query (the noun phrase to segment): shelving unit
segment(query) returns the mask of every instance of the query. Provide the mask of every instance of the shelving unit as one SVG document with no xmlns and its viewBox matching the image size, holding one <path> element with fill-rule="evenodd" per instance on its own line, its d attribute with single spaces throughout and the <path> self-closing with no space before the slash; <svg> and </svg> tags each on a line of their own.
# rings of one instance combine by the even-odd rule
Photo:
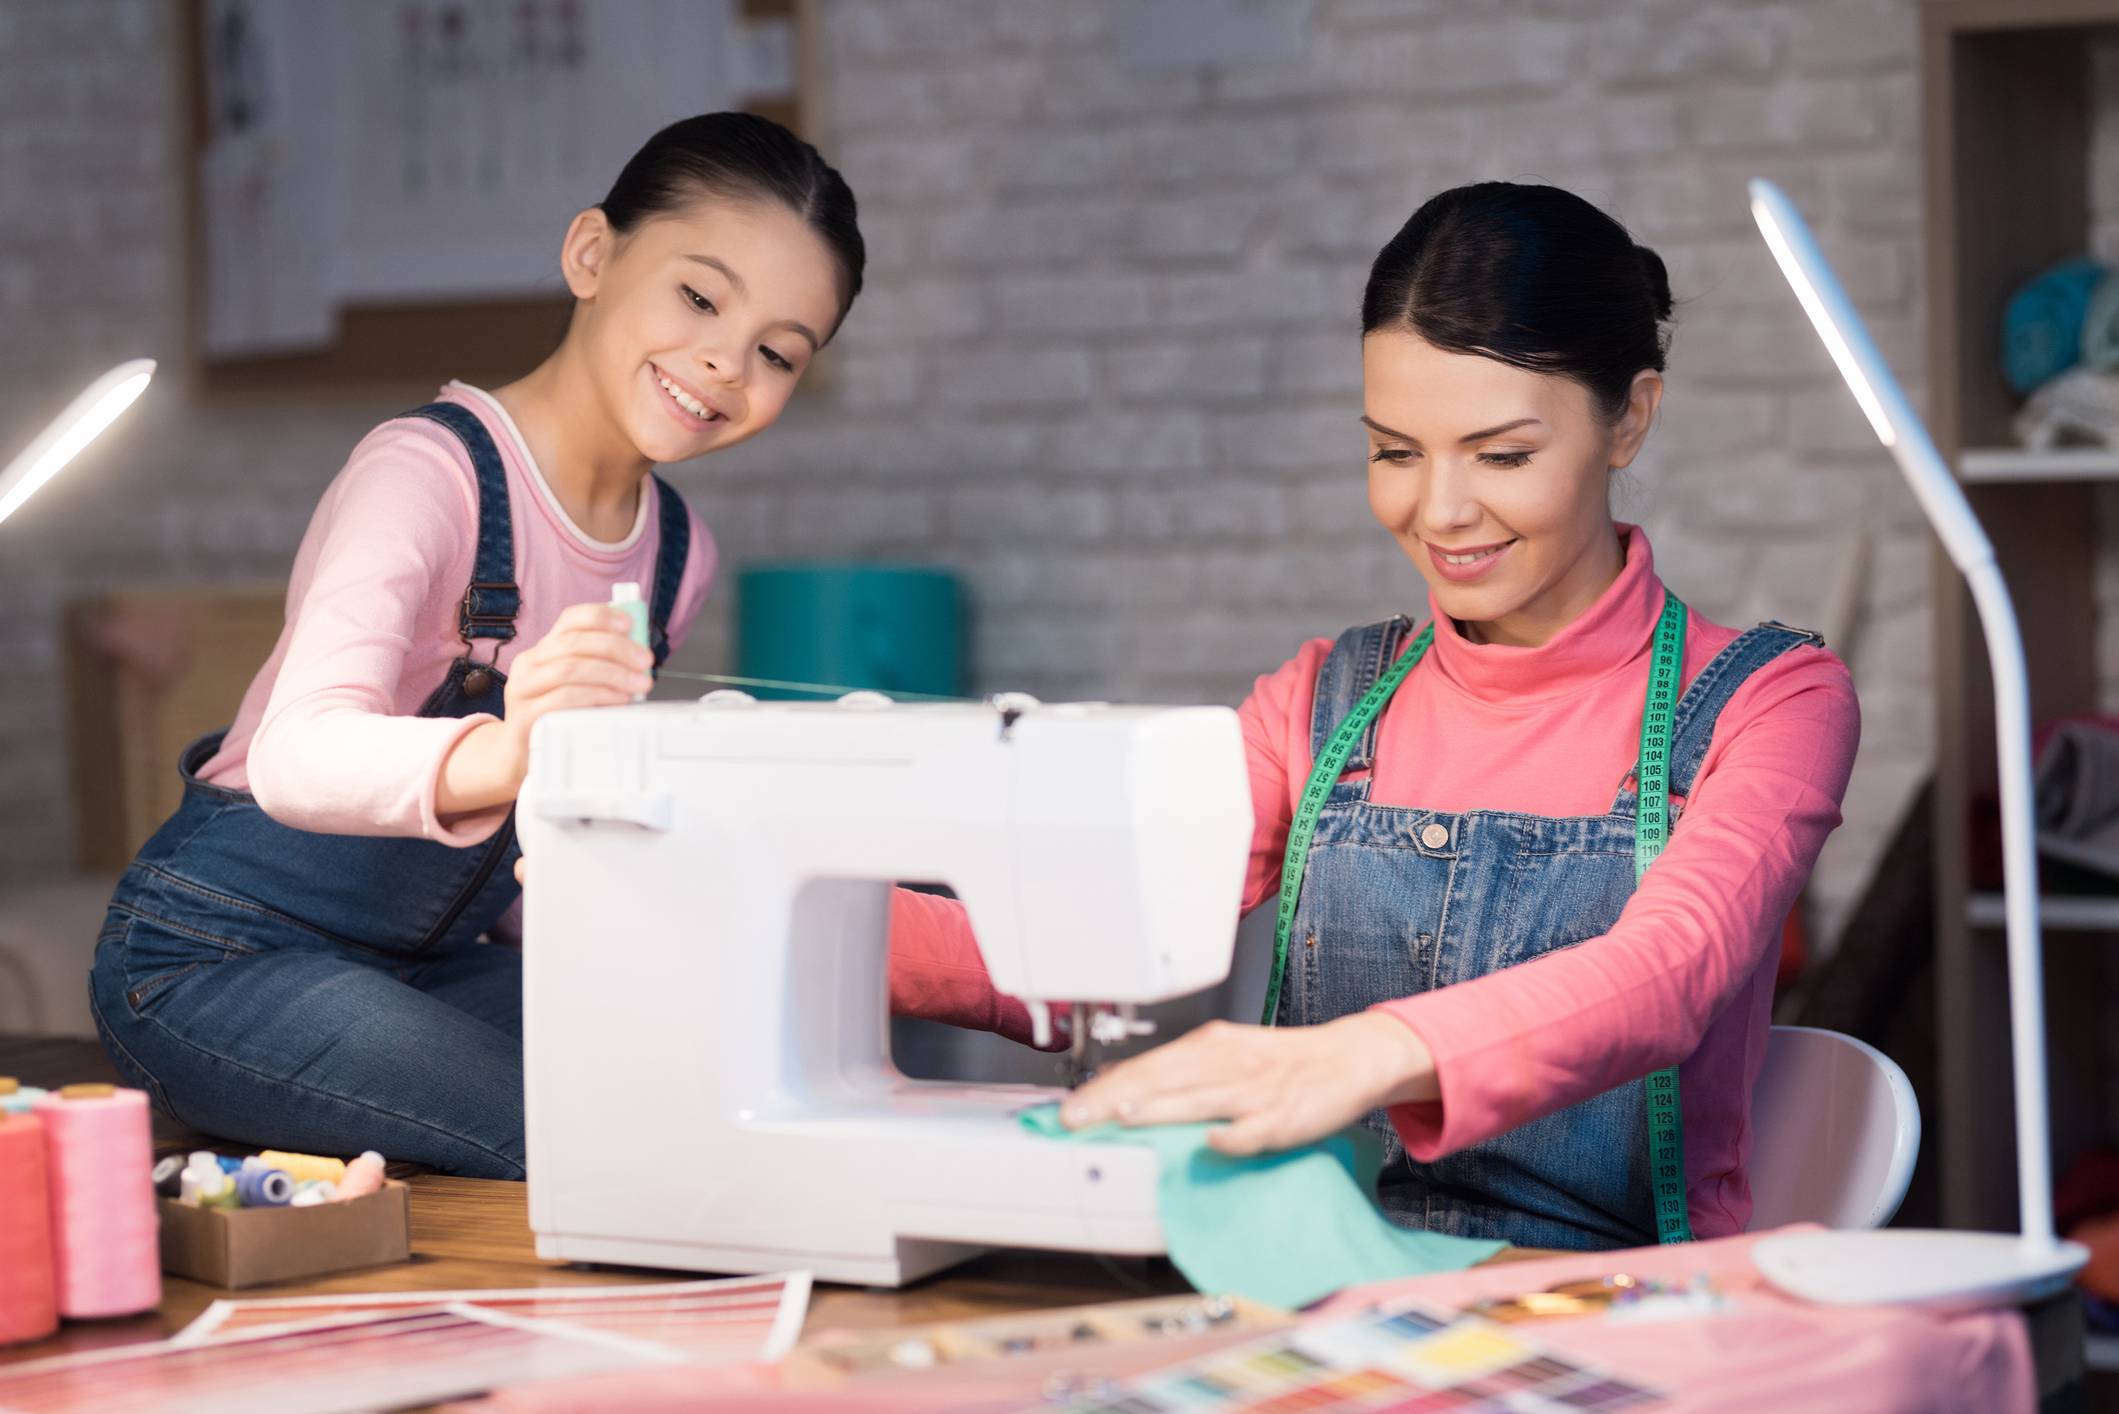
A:
<svg viewBox="0 0 2119 1414">
<path fill-rule="evenodd" d="M 2014 482 L 2101 481 L 2119 480 L 2119 452 L 2098 448 L 2069 448 L 2046 451 L 2031 451 L 2019 448 L 1981 448 L 1965 450 L 1956 460 L 1960 479 L 1970 485 Z"/>
<path fill-rule="evenodd" d="M 2041 899 L 2041 923 L 2046 932 L 2076 932 L 2119 933 L 2119 897 L 2048 895 Z M 2003 896 L 1997 893 L 1976 893 L 1968 896 L 1966 914 L 1969 925 L 1975 929 L 2000 930 L 2004 927 Z"/>
<path fill-rule="evenodd" d="M 2029 659 L 2033 718 L 2044 720 L 2095 706 L 2095 499 L 2100 482 L 2119 480 L 2119 453 L 2072 449 L 2035 454 L 2008 447 L 2016 404 L 1999 365 L 2004 302 L 2023 279 L 2084 249 L 2090 235 L 2089 144 L 2094 106 L 2091 45 L 2119 31 L 2119 0 L 1929 0 L 1921 7 L 1924 157 L 1932 431 L 1991 536 L 2021 619 Z M 1991 678 L 1976 618 L 1955 569 L 1938 553 L 1933 561 L 1938 719 L 1935 793 L 1937 1084 L 1922 1100 L 1937 1139 L 1943 1220 L 1951 1226 L 2008 1231 L 2017 1220 L 2005 961 L 1998 894 L 1973 895 L 1967 878 L 1970 802 L 1995 784 Z M 2047 999 L 2057 1172 L 2111 1113 L 2098 1048 L 2108 949 L 2091 945 L 2099 934 L 2119 934 L 2119 899 L 2056 896 L 2045 899 Z"/>
</svg>

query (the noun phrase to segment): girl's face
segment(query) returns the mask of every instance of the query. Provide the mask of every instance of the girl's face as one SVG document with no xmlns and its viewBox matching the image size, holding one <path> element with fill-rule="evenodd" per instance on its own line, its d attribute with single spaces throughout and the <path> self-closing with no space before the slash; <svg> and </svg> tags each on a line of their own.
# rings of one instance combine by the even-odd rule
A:
<svg viewBox="0 0 2119 1414">
<path fill-rule="evenodd" d="M 597 391 L 617 424 L 650 463 L 678 462 L 743 441 L 773 424 L 840 315 L 839 270 L 829 249 L 803 219 L 775 201 L 698 200 L 678 213 L 647 219 L 620 237 L 599 210 L 584 211 L 569 230 L 562 260 Z"/>
<path fill-rule="evenodd" d="M 1590 606 L 1622 566 L 1622 557 L 1607 502 L 1609 473 L 1632 462 L 1653 420 L 1663 382 L 1652 369 L 1636 375 L 1626 409 L 1615 422 L 1600 414 L 1587 387 L 1569 377 L 1527 371 L 1486 357 L 1441 351 L 1410 331 L 1381 330 L 1363 339 L 1365 423 L 1369 435 L 1368 486 L 1372 513 L 1422 572 L 1442 613 L 1472 626 L 1483 641 L 1532 645 L 1543 643 Z"/>
</svg>

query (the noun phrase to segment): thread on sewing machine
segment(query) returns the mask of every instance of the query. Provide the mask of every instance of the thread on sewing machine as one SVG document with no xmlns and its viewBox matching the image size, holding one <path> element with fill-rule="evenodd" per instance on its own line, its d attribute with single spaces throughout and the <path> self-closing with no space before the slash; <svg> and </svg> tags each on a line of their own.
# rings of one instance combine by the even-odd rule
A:
<svg viewBox="0 0 2119 1414">
<path fill-rule="evenodd" d="M 235 1191 L 241 1205 L 245 1207 L 273 1207 L 290 1205 L 295 1189 L 294 1181 L 284 1170 L 269 1168 L 244 1169 L 234 1176 Z"/>
<path fill-rule="evenodd" d="M 66 1086 L 40 1100 L 34 1112 L 44 1126 L 57 1312 L 67 1318 L 94 1318 L 137 1314 L 159 1304 L 161 1289 L 148 1098 L 140 1091 L 99 1084 Z"/>
<path fill-rule="evenodd" d="M 56 1280 L 51 1244 L 45 1126 L 37 1115 L 0 1113 L 0 1345 L 49 1336 L 57 1327 Z"/>
<path fill-rule="evenodd" d="M 680 671 L 664 668 L 659 675 L 663 679 L 677 679 L 740 688 L 754 688 L 836 698 L 858 691 L 881 691 L 896 701 L 961 704 L 978 702 L 982 699 L 878 689 L 862 689 L 844 685 L 825 684 Z"/>
<path fill-rule="evenodd" d="M 346 1164 L 340 1159 L 272 1150 L 266 1150 L 255 1156 L 261 1166 L 283 1170 L 299 1184 L 311 1181 L 327 1181 L 335 1185 L 345 1176 Z"/>
</svg>

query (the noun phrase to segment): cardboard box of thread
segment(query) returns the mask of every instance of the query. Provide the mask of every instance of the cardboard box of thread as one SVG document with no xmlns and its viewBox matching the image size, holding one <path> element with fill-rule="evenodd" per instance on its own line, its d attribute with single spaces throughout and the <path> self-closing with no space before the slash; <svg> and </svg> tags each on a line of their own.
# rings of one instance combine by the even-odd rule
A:
<svg viewBox="0 0 2119 1414">
<path fill-rule="evenodd" d="M 171 1272 L 232 1287 L 408 1258 L 409 1208 L 406 1188 L 383 1180 L 380 1159 L 356 1161 L 351 1188 L 365 1195 L 293 1209 L 294 1176 L 251 1182 L 254 1193 L 286 1194 L 287 1207 L 208 1208 L 157 1199 L 147 1097 L 143 1092 L 102 1084 L 73 1085 L 46 1094 L 0 1077 L 0 1344 L 39 1339 L 56 1331 L 59 1321 L 129 1317 L 158 1307 L 165 1259 Z M 322 1167 L 303 1176 L 328 1178 L 333 1161 L 311 1160 Z"/>
<path fill-rule="evenodd" d="M 158 1161 L 153 1173 L 155 1192 L 161 1197 L 160 1264 L 164 1271 L 221 1287 L 241 1288 L 409 1260 L 409 1192 L 404 1184 L 385 1179 L 383 1156 L 369 1151 L 350 1161 L 270 1150 L 241 1158 L 199 1151 Z"/>
</svg>

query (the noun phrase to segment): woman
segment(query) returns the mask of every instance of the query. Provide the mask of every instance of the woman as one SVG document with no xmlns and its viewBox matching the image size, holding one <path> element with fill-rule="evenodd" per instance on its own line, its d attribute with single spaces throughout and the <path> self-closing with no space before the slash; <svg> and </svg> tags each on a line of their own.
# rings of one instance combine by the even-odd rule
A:
<svg viewBox="0 0 2119 1414">
<path fill-rule="evenodd" d="M 1443 192 L 1421 208 L 1375 259 L 1363 305 L 1369 505 L 1428 584 L 1426 629 L 1400 618 L 1309 643 L 1242 704 L 1256 821 L 1245 907 L 1282 893 L 1282 944 L 1266 1026 L 1212 1025 L 1110 1070 L 1069 1099 L 1069 1126 L 1226 1120 L 1211 1142 L 1233 1155 L 1298 1145 L 1365 1116 L 1387 1139 L 1381 1201 L 1401 1223 L 1540 1247 L 1603 1248 L 1743 1230 L 1748 1097 L 1764 1051 L 1780 928 L 1838 815 L 1859 731 L 1848 673 L 1813 636 L 1771 624 L 1741 634 L 1684 609 L 1657 579 L 1647 536 L 1610 515 L 1609 479 L 1637 457 L 1660 407 L 1671 297 L 1662 261 L 1589 203 L 1552 187 L 1489 183 Z M 1304 812 L 1305 786 L 1338 735 L 1345 759 L 1316 782 Z M 1667 780 L 1639 799 L 1638 776 Z"/>
</svg>

